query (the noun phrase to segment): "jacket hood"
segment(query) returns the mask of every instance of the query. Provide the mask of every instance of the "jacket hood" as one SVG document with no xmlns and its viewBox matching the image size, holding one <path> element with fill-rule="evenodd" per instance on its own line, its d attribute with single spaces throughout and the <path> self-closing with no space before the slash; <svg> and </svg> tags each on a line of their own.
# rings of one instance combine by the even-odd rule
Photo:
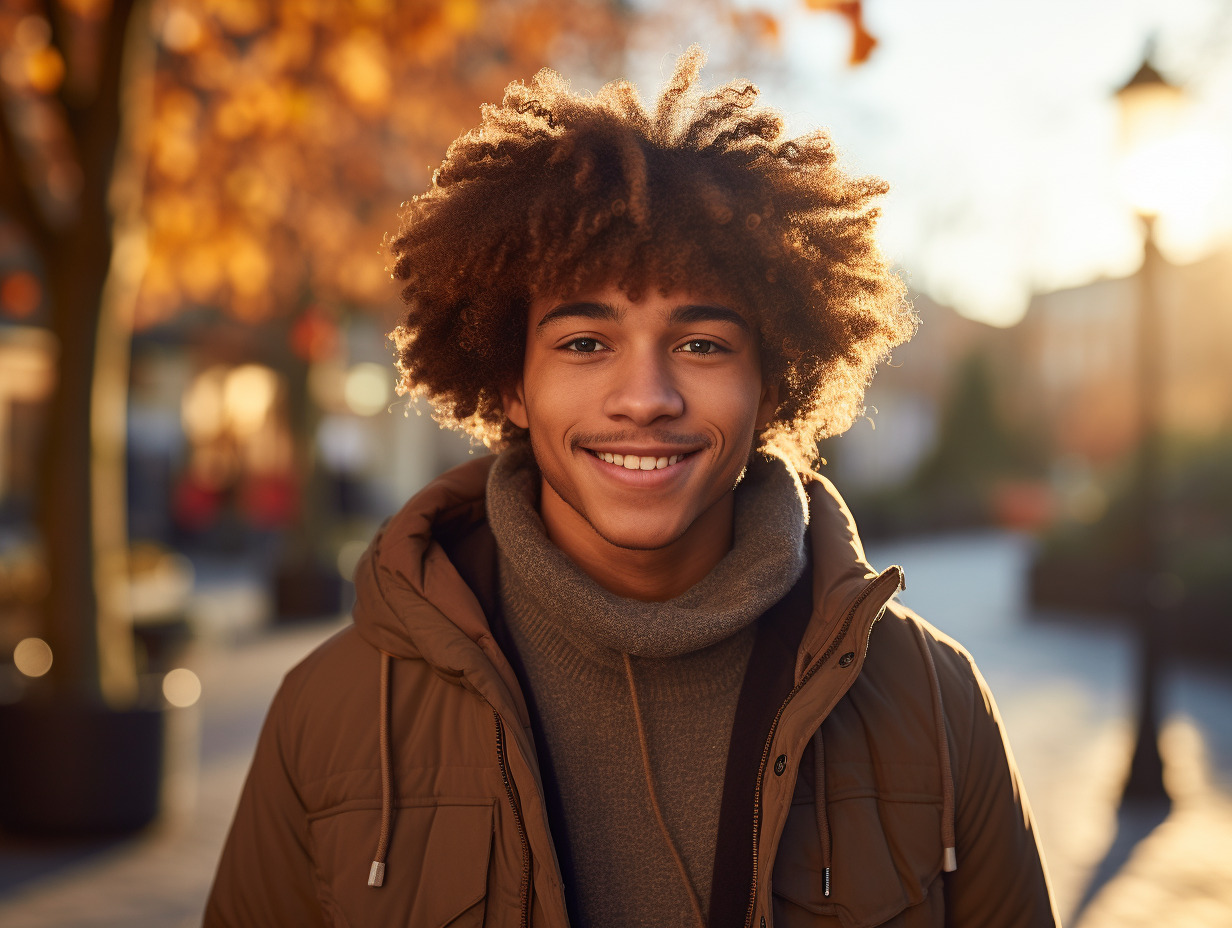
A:
<svg viewBox="0 0 1232 928">
<path fill-rule="evenodd" d="M 359 561 L 355 575 L 356 601 L 352 616 L 360 636 L 379 650 L 401 659 L 423 658 L 445 672 L 463 672 L 474 658 L 474 645 L 491 634 L 475 595 L 452 564 L 437 539 L 443 529 L 475 523 L 484 517 L 486 481 L 495 456 L 486 456 L 450 470 L 427 485 L 382 526 Z"/>
<path fill-rule="evenodd" d="M 495 456 L 486 456 L 450 470 L 412 497 L 378 532 L 358 564 L 355 577 L 356 599 L 353 615 L 359 634 L 377 649 L 400 659 L 422 658 L 440 670 L 456 676 L 475 672 L 478 657 L 499 654 L 479 602 L 437 539 L 446 533 L 456 533 L 484 518 L 486 482 Z M 832 483 L 818 474 L 807 474 L 809 537 L 812 548 L 814 613 L 802 645 L 802 658 L 816 651 L 813 639 L 824 637 L 833 621 L 876 574 L 867 561 L 851 514 Z M 496 666 L 503 677 L 504 661 L 500 659 Z"/>
</svg>

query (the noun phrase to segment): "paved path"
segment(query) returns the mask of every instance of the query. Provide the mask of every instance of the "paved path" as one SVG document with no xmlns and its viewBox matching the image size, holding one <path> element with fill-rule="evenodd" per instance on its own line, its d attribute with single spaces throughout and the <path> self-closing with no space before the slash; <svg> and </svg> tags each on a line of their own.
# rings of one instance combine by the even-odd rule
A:
<svg viewBox="0 0 1232 928">
<path fill-rule="evenodd" d="M 1133 740 L 1134 650 L 1130 638 L 1114 630 L 1082 628 L 1056 616 L 1045 622 L 1028 620 L 1024 577 L 1031 543 L 1027 538 L 992 533 L 872 547 L 869 558 L 878 568 L 900 562 L 908 579 L 902 600 L 969 648 L 994 692 L 1037 819 L 1063 922 L 1076 928 L 1129 928 L 1141 926 L 1180 928 L 1231 928 L 1232 920 L 1232 674 L 1172 667 L 1163 689 L 1165 717 L 1160 740 L 1173 807 L 1165 819 L 1148 809 L 1117 818 L 1117 805 Z M 1096 877 L 1104 884 L 1073 919 Z M 1119 864 L 1110 874 L 1101 867 L 1106 858 Z"/>
<path fill-rule="evenodd" d="M 284 672 L 340 626 L 339 622 L 276 630 L 241 644 L 201 646 L 187 661 L 202 680 L 203 696 L 198 706 L 178 712 L 171 735 L 189 746 L 168 786 L 169 811 L 164 820 L 133 841 L 109 847 L 64 849 L 0 845 L 0 874 L 18 868 L 48 873 L 0 896 L 0 925 L 9 928 L 173 928 L 200 924 L 201 911 L 266 709 Z"/>
<path fill-rule="evenodd" d="M 996 694 L 1037 817 L 1063 917 L 1071 928 L 1227 928 L 1232 925 L 1232 684 L 1227 673 L 1172 673 L 1164 690 L 1169 711 L 1162 740 L 1174 805 L 1166 817 L 1148 810 L 1118 819 L 1115 806 L 1131 739 L 1131 643 L 1118 633 L 1026 621 L 1022 579 L 1030 542 L 1014 536 L 990 534 L 873 547 L 869 555 L 875 565 L 903 564 L 908 580 L 903 600 L 969 647 Z M 196 925 L 264 711 L 283 672 L 337 627 L 336 623 L 279 630 L 237 643 L 202 644 L 190 658 L 205 687 L 200 706 L 179 714 L 177 735 L 185 746 L 167 820 L 137 839 L 110 847 L 46 848 L 0 843 L 0 923 L 7 928 L 158 928 Z M 1092 895 L 1086 890 L 1096 876 L 1102 887 Z M 1089 895 L 1079 920 L 1070 917 Z"/>
</svg>

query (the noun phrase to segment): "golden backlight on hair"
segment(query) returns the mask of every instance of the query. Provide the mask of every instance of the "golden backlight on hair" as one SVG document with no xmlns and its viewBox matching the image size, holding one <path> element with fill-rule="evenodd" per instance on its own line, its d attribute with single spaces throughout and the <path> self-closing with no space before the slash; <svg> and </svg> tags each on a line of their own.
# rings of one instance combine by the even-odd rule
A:
<svg viewBox="0 0 1232 928">
<path fill-rule="evenodd" d="M 519 433 L 500 408 L 500 391 L 521 373 L 527 309 L 533 295 L 565 296 L 589 287 L 615 284 L 634 299 L 648 289 L 705 291 L 724 295 L 760 327 L 763 376 L 783 385 L 782 401 L 761 441 L 806 470 L 816 459 L 818 439 L 843 432 L 862 410 L 863 393 L 877 363 L 914 332 L 916 317 L 873 238 L 878 211 L 871 203 L 888 188 L 882 180 L 844 174 L 829 136 L 823 130 L 788 139 L 780 112 L 759 104 L 757 87 L 737 80 L 704 94 L 697 87 L 704 54 L 695 45 L 682 55 L 652 111 L 644 107 L 633 84 L 613 81 L 593 96 L 573 93 L 562 76 L 548 70 L 508 86 L 502 103 L 483 107 L 480 124 L 453 142 L 428 191 L 409 202 L 389 250 L 408 310 L 393 333 L 403 392 L 428 395 L 439 419 L 496 448 Z"/>
</svg>

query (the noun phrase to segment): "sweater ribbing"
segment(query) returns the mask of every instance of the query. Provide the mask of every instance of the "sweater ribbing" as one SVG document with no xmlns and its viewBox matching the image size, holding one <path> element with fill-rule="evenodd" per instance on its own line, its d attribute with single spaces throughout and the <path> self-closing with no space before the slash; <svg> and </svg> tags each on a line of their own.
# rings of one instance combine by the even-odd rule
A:
<svg viewBox="0 0 1232 928">
<path fill-rule="evenodd" d="M 488 518 L 499 547 L 500 600 L 531 691 L 549 789 L 557 791 L 561 821 L 552 823 L 576 916 L 583 925 L 640 925 L 689 924 L 688 896 L 651 812 L 622 653 L 634 654 L 632 665 L 645 724 L 652 775 L 668 828 L 703 907 L 708 903 L 725 766 L 736 702 L 755 635 L 754 621 L 789 589 L 803 570 L 805 513 L 799 482 L 781 461 L 757 460 L 736 492 L 735 539 L 732 550 L 709 575 L 682 596 L 661 604 L 619 598 L 598 586 L 551 544 L 535 509 L 539 478 L 527 450 L 514 448 L 495 464 L 488 485 Z"/>
</svg>

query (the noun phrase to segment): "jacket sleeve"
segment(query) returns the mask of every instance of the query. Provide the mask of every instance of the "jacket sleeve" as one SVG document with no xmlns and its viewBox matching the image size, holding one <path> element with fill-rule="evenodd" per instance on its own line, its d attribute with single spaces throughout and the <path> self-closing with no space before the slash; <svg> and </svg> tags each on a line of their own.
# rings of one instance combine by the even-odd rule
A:
<svg viewBox="0 0 1232 928">
<path fill-rule="evenodd" d="M 264 925 L 327 926 L 315 889 L 308 840 L 306 812 L 295 785 L 288 760 L 286 728 L 287 707 L 293 700 L 284 681 L 267 715 L 207 902 L 204 918 L 204 928 L 216 928 Z"/>
<path fill-rule="evenodd" d="M 992 693 L 968 656 L 964 655 L 975 687 L 968 732 L 968 749 L 955 757 L 957 870 L 946 875 L 945 886 L 947 925 L 953 928 L 1053 928 L 1060 925 L 1028 801 Z"/>
</svg>

